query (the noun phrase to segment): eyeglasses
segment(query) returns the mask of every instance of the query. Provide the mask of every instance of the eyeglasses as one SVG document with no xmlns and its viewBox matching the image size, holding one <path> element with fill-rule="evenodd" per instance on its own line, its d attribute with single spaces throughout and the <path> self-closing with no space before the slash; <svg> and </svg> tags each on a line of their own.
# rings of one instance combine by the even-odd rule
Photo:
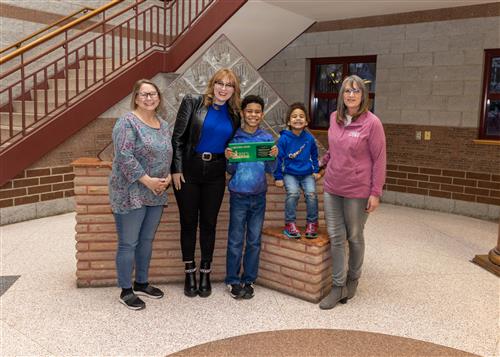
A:
<svg viewBox="0 0 500 357">
<path fill-rule="evenodd" d="M 344 94 L 349 95 L 353 94 L 356 95 L 361 94 L 361 90 L 356 88 L 348 88 L 344 90 Z"/>
<path fill-rule="evenodd" d="M 139 92 L 138 95 L 141 99 L 148 99 L 146 98 L 151 97 L 151 99 L 156 99 L 158 97 L 158 93 L 156 92 Z"/>
<path fill-rule="evenodd" d="M 234 89 L 235 85 L 231 83 L 225 83 L 221 81 L 215 81 L 215 85 L 223 89 L 226 88 L 230 89 Z"/>
</svg>

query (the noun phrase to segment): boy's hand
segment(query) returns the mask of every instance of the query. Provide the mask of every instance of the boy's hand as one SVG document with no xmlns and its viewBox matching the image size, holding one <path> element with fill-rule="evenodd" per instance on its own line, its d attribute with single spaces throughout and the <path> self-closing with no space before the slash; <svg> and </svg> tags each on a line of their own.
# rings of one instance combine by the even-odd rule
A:
<svg viewBox="0 0 500 357">
<path fill-rule="evenodd" d="M 233 153 L 233 152 L 229 147 L 227 148 L 226 148 L 224 152 L 225 156 L 225 157 L 228 161 L 231 157 L 232 159 Z"/>
<path fill-rule="evenodd" d="M 321 174 L 319 173 L 314 173 L 312 174 L 315 180 L 319 180 L 321 178 Z"/>
<path fill-rule="evenodd" d="M 275 182 L 275 186 L 278 187 L 283 187 L 284 185 L 284 181 L 282 180 L 276 180 Z"/>
<path fill-rule="evenodd" d="M 279 153 L 279 150 L 277 146 L 275 144 L 271 149 L 269 155 L 275 157 L 277 157 Z"/>
</svg>

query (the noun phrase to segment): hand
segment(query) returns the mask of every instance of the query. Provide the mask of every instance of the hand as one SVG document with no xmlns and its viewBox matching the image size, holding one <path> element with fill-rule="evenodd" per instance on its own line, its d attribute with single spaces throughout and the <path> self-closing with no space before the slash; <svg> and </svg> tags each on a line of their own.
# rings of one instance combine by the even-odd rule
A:
<svg viewBox="0 0 500 357">
<path fill-rule="evenodd" d="M 314 173 L 312 174 L 314 178 L 316 181 L 320 179 L 321 177 L 321 173 Z"/>
<path fill-rule="evenodd" d="M 161 179 L 161 187 L 155 190 L 155 193 L 158 195 L 163 194 L 165 191 L 170 185 L 172 178 L 170 174 L 168 174 L 166 178 Z"/>
<path fill-rule="evenodd" d="M 182 173 L 175 173 L 173 174 L 172 175 L 172 179 L 174 187 L 176 190 L 180 190 L 181 186 L 181 182 L 185 184 L 185 180 Z"/>
<path fill-rule="evenodd" d="M 283 187 L 284 185 L 284 181 L 282 180 L 276 180 L 275 182 L 275 186 L 278 187 Z"/>
<path fill-rule="evenodd" d="M 368 199 L 367 206 L 365 210 L 368 214 L 376 210 L 375 209 L 379 206 L 380 202 L 380 201 L 379 197 L 374 196 L 370 195 Z"/>
<path fill-rule="evenodd" d="M 279 150 L 277 146 L 276 145 L 272 146 L 269 154 L 269 155 L 273 157 L 277 157 L 279 153 Z"/>
<path fill-rule="evenodd" d="M 149 175 L 145 175 L 138 180 L 143 184 L 149 189 L 156 195 L 162 194 L 166 187 L 164 178 L 150 177 Z"/>
<path fill-rule="evenodd" d="M 228 148 L 226 148 L 224 152 L 225 156 L 225 157 L 227 160 L 231 159 L 234 153 L 233 154 L 232 148 L 231 150 L 228 146 Z"/>
</svg>

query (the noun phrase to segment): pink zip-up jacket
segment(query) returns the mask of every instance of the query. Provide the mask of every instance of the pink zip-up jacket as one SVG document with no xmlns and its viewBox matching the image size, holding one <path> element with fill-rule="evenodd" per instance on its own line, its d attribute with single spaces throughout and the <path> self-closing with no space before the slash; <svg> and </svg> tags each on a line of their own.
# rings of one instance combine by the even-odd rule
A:
<svg viewBox="0 0 500 357">
<path fill-rule="evenodd" d="M 371 196 L 381 197 L 386 174 L 386 145 L 385 136 L 382 124 L 378 117 L 370 112 L 364 113 L 355 121 L 346 127 L 336 122 L 336 111 L 330 115 L 330 126 L 328 132 L 328 140 L 329 148 L 321 161 L 322 166 L 327 165 L 324 177 L 324 191 L 336 195 L 349 198 L 367 198 Z"/>
</svg>

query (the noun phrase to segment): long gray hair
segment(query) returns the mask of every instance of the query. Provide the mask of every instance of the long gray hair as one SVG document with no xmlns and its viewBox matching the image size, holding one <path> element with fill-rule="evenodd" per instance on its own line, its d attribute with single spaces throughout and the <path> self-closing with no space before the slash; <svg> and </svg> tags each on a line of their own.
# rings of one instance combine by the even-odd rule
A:
<svg viewBox="0 0 500 357">
<path fill-rule="evenodd" d="M 361 91 L 361 101 L 359 109 L 352 117 L 352 121 L 354 121 L 361 115 L 369 111 L 369 101 L 368 92 L 365 84 L 363 80 L 358 75 L 352 75 L 345 78 L 343 82 L 340 90 L 338 95 L 337 104 L 337 111 L 336 120 L 339 124 L 343 123 L 346 118 L 346 114 L 347 108 L 344 103 L 344 93 L 347 86 L 354 87 L 355 82 L 357 86 Z"/>
</svg>

